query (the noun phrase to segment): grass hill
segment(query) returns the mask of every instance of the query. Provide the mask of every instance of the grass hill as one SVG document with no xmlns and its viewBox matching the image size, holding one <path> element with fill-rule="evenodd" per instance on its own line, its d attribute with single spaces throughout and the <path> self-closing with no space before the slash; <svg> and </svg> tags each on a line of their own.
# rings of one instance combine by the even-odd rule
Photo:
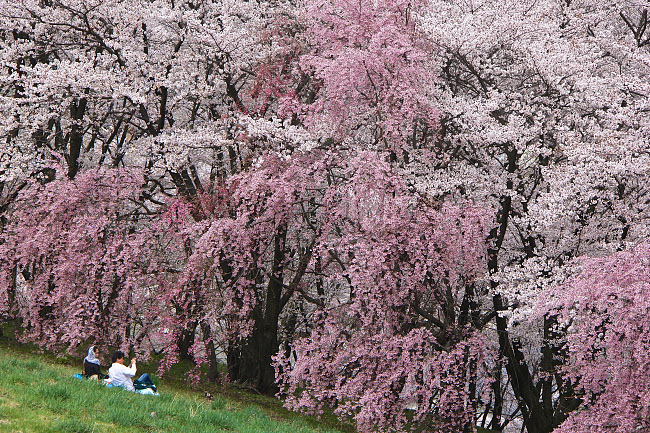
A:
<svg viewBox="0 0 650 433">
<path fill-rule="evenodd" d="M 208 433 L 231 432 L 254 433 L 339 433 L 350 430 L 348 426 L 335 427 L 318 421 L 314 418 L 294 414 L 282 409 L 279 402 L 270 398 L 240 393 L 233 389 L 221 394 L 213 392 L 214 400 L 208 401 L 201 391 L 191 390 L 174 380 L 156 380 L 161 396 L 144 396 L 113 388 L 107 388 L 97 383 L 72 378 L 81 369 L 47 354 L 39 354 L 12 346 L 0 345 L 0 433 L 164 433 Z"/>
</svg>

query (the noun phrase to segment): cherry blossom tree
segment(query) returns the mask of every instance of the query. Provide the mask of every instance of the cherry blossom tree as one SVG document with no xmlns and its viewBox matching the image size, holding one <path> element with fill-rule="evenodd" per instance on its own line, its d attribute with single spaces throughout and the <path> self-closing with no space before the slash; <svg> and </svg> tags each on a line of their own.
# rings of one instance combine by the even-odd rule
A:
<svg viewBox="0 0 650 433">
<path fill-rule="evenodd" d="M 61 164 L 68 178 L 73 179 L 82 171 L 102 167 L 124 167 L 139 169 L 147 182 L 138 199 L 146 209 L 158 209 L 178 194 L 189 200 L 215 188 L 223 178 L 238 171 L 250 161 L 245 141 L 234 139 L 241 129 L 238 117 L 247 111 L 249 78 L 254 76 L 258 64 L 273 52 L 273 40 L 265 36 L 264 27 L 281 8 L 269 11 L 265 5 L 245 2 L 174 2 L 34 1 L 0 2 L 1 29 L 0 54 L 2 61 L 2 112 L 8 114 L 0 119 L 0 135 L 5 143 L 0 149 L 0 211 L 8 213 L 19 191 L 31 183 L 27 180 L 52 181 Z M 194 329 L 189 329 L 179 336 L 185 357 L 193 341 Z M 14 218 L 3 214 L 3 220 Z"/>
<path fill-rule="evenodd" d="M 299 67 L 317 83 L 318 92 L 313 102 L 306 107 L 305 123 L 316 131 L 336 141 L 380 149 L 390 149 L 401 159 L 410 157 L 408 149 L 431 146 L 438 119 L 438 111 L 431 97 L 432 77 L 429 68 L 431 61 L 428 40 L 418 29 L 416 16 L 425 3 L 401 1 L 359 2 L 341 1 L 307 1 L 305 23 L 308 48 L 299 59 Z"/>
<path fill-rule="evenodd" d="M 202 187 L 197 173 L 203 164 L 220 176 L 237 169 L 240 156 L 232 143 L 217 139 L 216 131 L 227 131 L 233 123 L 225 120 L 244 110 L 243 93 L 250 75 L 270 51 L 263 42 L 265 6 L 243 2 L 149 2 L 76 0 L 51 1 L 25 1 L 0 3 L 1 28 L 0 50 L 3 72 L 3 113 L 0 134 L 6 142 L 1 155 L 3 179 L 25 178 L 49 166 L 53 154 L 63 156 L 68 176 L 73 179 L 79 169 L 100 166 L 136 166 L 146 169 L 145 176 L 159 180 L 162 176 L 171 179 L 172 187 L 184 194 L 191 194 Z"/>
<path fill-rule="evenodd" d="M 648 356 L 650 352 L 647 321 L 648 313 L 647 291 L 649 282 L 648 268 L 650 256 L 648 244 L 643 244 L 604 258 L 585 260 L 581 273 L 547 295 L 548 315 L 558 315 L 558 326 L 566 328 L 564 344 L 568 361 L 562 371 L 565 379 L 575 384 L 576 398 L 581 401 L 581 406 L 555 431 L 562 432 L 609 431 L 618 432 L 641 431 L 649 428 L 649 393 Z"/>
<path fill-rule="evenodd" d="M 331 199 L 325 226 L 329 229 L 315 246 L 318 255 L 325 259 L 319 269 L 322 287 L 339 287 L 330 293 L 322 290 L 311 318 L 311 333 L 293 343 L 297 362 L 290 366 L 291 354 L 278 357 L 277 369 L 289 407 L 318 413 L 328 404 L 342 417 L 353 417 L 360 431 L 403 431 L 410 425 L 430 431 L 460 431 L 473 425 L 478 375 L 486 355 L 478 330 L 489 319 L 474 301 L 473 292 L 484 276 L 485 239 L 483 214 L 472 206 L 435 209 L 407 190 L 407 186 L 386 163 L 368 158 L 363 164 L 355 164 L 347 170 L 345 183 Z M 415 414 L 409 424 L 405 410 L 408 403 L 416 403 Z"/>
<path fill-rule="evenodd" d="M 512 422 L 523 422 L 528 432 L 551 432 L 575 406 L 573 389 L 555 373 L 562 362 L 552 320 L 528 321 L 538 295 L 562 282 L 572 272 L 571 259 L 585 255 L 607 254 L 647 238 L 647 195 L 647 159 L 648 125 L 647 46 L 639 43 L 644 21 L 642 3 L 621 1 L 599 2 L 586 0 L 564 2 L 442 1 L 429 3 L 419 16 L 420 28 L 436 49 L 437 105 L 441 111 L 438 145 L 451 157 L 436 170 L 412 164 L 410 169 L 416 189 L 442 200 L 469 199 L 493 210 L 496 222 L 489 233 L 490 249 L 486 259 L 491 277 L 490 287 L 497 331 L 490 340 L 500 356 L 494 370 L 493 393 L 484 404 L 489 407 L 485 425 L 499 432 Z"/>
<path fill-rule="evenodd" d="M 83 171 L 73 181 L 63 177 L 44 184 L 33 182 L 18 195 L 11 217 L 0 238 L 0 259 L 2 274 L 0 289 L 3 308 L 1 313 L 17 318 L 26 331 L 19 337 L 51 349 L 74 348 L 91 337 L 100 344 L 108 344 L 125 348 L 131 346 L 142 336 L 135 333 L 138 317 L 148 305 L 147 287 L 152 283 L 146 273 L 152 253 L 150 232 L 142 230 L 142 220 L 135 217 L 139 211 L 137 201 L 143 179 L 137 171 L 121 170 Z"/>
</svg>

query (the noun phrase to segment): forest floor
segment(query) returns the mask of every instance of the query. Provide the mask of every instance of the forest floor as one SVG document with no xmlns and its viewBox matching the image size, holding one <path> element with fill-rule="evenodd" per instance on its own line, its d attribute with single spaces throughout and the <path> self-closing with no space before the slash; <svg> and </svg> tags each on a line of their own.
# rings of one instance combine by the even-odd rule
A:
<svg viewBox="0 0 650 433">
<path fill-rule="evenodd" d="M 73 374 L 80 372 L 80 367 L 74 364 L 72 359 L 59 357 L 46 353 L 39 353 L 33 348 L 0 341 L 0 433 L 145 433 L 169 432 L 198 433 L 236 432 L 249 433 L 338 433 L 355 431 L 348 425 L 340 425 L 331 418 L 322 420 L 289 412 L 275 399 L 232 388 L 221 389 L 204 387 L 192 388 L 176 377 L 154 378 L 161 396 L 145 396 L 114 388 L 107 388 L 98 383 L 72 378 Z M 206 389 L 214 396 L 211 402 L 203 395 Z M 147 372 L 138 365 L 139 372 Z"/>
</svg>

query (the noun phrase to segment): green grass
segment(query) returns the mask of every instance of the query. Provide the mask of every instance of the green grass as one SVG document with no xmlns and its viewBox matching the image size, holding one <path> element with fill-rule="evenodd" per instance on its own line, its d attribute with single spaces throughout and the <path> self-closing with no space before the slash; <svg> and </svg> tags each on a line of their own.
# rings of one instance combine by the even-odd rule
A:
<svg viewBox="0 0 650 433">
<path fill-rule="evenodd" d="M 266 397 L 250 395 L 231 389 L 219 395 L 211 391 L 216 398 L 210 402 L 199 392 L 183 388 L 171 381 L 169 386 L 165 381 L 157 381 L 161 397 L 144 396 L 127 392 L 121 389 L 107 388 L 99 384 L 70 377 L 80 369 L 55 359 L 50 355 L 42 355 L 4 345 L 0 347 L 0 433 L 36 432 L 49 433 L 145 433 L 165 432 L 202 433 L 231 432 L 254 433 L 337 433 L 350 430 L 344 426 L 343 430 L 322 424 L 313 418 L 290 413 L 281 408 L 279 402 Z"/>
</svg>

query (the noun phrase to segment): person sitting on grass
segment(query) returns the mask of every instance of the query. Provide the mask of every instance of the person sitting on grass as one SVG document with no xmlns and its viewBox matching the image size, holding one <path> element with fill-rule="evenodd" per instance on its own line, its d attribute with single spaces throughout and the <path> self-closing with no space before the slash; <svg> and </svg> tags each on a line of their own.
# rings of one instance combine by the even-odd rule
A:
<svg viewBox="0 0 650 433">
<path fill-rule="evenodd" d="M 135 386 L 132 378 L 135 376 L 137 368 L 136 363 L 136 357 L 132 358 L 128 368 L 124 364 L 124 353 L 121 351 L 117 351 L 113 354 L 112 359 L 113 363 L 109 370 L 109 378 L 112 386 L 118 386 L 132 392 L 138 392 L 142 394 L 156 394 L 156 388 L 151 379 L 147 373 L 141 375 L 139 379 L 135 380 Z M 136 385 L 138 389 L 136 391 Z"/>
<path fill-rule="evenodd" d="M 108 376 L 101 373 L 101 363 L 97 357 L 100 353 L 99 349 L 95 346 L 91 346 L 88 350 L 88 354 L 83 361 L 84 377 L 99 380 L 103 379 Z"/>
</svg>

